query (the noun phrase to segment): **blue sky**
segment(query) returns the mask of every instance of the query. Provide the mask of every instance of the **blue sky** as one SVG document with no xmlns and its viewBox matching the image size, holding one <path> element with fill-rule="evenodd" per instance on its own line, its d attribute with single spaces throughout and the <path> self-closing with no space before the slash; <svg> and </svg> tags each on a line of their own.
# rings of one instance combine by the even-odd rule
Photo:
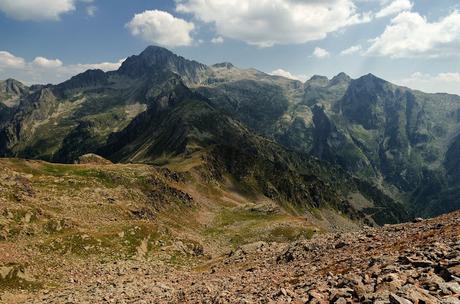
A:
<svg viewBox="0 0 460 304">
<path fill-rule="evenodd" d="M 185 57 L 209 64 L 228 61 L 242 68 L 256 68 L 262 71 L 305 80 L 317 73 L 330 77 L 343 71 L 354 77 L 372 73 L 396 83 L 431 92 L 447 92 L 460 94 L 460 10 L 460 3 L 456 0 L 260 0 L 43 0 L 0 0 L 0 79 L 12 77 L 28 83 L 58 83 L 88 68 L 116 69 L 125 57 L 138 53 L 151 44 L 162 45 Z"/>
</svg>

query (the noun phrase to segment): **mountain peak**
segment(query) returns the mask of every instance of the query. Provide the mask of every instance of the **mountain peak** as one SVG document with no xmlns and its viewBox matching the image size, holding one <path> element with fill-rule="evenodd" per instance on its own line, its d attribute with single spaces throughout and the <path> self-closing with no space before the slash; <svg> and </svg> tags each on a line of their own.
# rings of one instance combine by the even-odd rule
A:
<svg viewBox="0 0 460 304">
<path fill-rule="evenodd" d="M 1 82 L 7 83 L 11 83 L 22 84 L 21 82 L 17 80 L 12 78 L 7 78 L 9 79 L 5 79 L 5 80 Z"/>
<path fill-rule="evenodd" d="M 318 75 L 314 75 L 305 83 L 312 86 L 317 86 L 324 87 L 329 85 L 329 79 L 325 76 Z"/>
<path fill-rule="evenodd" d="M 349 83 L 352 79 L 350 76 L 343 72 L 341 72 L 332 78 L 330 82 L 331 85 L 335 85 L 343 83 L 345 84 Z"/>
<path fill-rule="evenodd" d="M 351 97 L 352 96 L 356 96 L 356 92 L 360 92 L 366 95 L 366 99 L 369 100 L 368 96 L 385 96 L 383 99 L 393 95 L 394 91 L 399 87 L 383 79 L 378 77 L 370 73 L 365 75 L 351 81 L 347 91 L 346 97 L 349 93 Z"/>
<path fill-rule="evenodd" d="M 17 80 L 12 78 L 8 78 L 3 81 L 0 81 L 0 83 L 2 83 L 7 87 L 18 86 L 25 87 L 25 85 L 21 82 Z"/>
<path fill-rule="evenodd" d="M 160 54 L 172 56 L 176 56 L 173 52 L 163 47 L 152 45 L 144 49 L 139 55 L 139 56 L 143 57 L 147 56 L 160 55 Z"/>
<path fill-rule="evenodd" d="M 0 92 L 2 92 L 16 95 L 20 95 L 24 93 L 27 89 L 28 88 L 24 84 L 17 80 L 10 78 L 7 79 L 3 81 L 0 81 Z"/>
<path fill-rule="evenodd" d="M 107 74 L 103 71 L 99 69 L 91 69 L 84 72 L 72 77 L 72 78 L 58 85 L 57 87 L 62 90 L 69 90 L 82 88 L 87 87 L 91 87 L 100 85 L 104 85 L 108 83 L 108 78 Z"/>
<path fill-rule="evenodd" d="M 384 79 L 380 78 L 375 75 L 371 73 L 368 73 L 368 74 L 361 76 L 363 77 L 358 78 L 359 80 L 374 81 L 385 81 Z"/>
<path fill-rule="evenodd" d="M 318 75 L 316 74 L 312 76 L 309 80 L 317 81 L 318 80 L 329 80 L 326 76 Z"/>
<path fill-rule="evenodd" d="M 220 63 L 217 63 L 213 65 L 212 66 L 212 67 L 217 68 L 223 68 L 230 69 L 234 67 L 234 65 L 232 63 L 228 62 L 224 62 Z"/>
<path fill-rule="evenodd" d="M 386 84 L 390 84 L 390 83 L 383 79 L 378 77 L 371 73 L 370 73 L 356 79 L 352 81 L 352 86 L 365 87 L 369 90 L 373 90 L 378 87 L 381 87 Z"/>
<path fill-rule="evenodd" d="M 195 61 L 186 59 L 176 54 L 165 48 L 157 46 L 150 46 L 138 55 L 131 56 L 125 60 L 119 69 L 118 73 L 132 77 L 141 77 L 150 73 L 153 71 L 164 70 L 178 74 L 187 83 L 198 83 L 201 79 L 202 74 L 206 72 L 209 68 L 205 65 Z"/>
</svg>

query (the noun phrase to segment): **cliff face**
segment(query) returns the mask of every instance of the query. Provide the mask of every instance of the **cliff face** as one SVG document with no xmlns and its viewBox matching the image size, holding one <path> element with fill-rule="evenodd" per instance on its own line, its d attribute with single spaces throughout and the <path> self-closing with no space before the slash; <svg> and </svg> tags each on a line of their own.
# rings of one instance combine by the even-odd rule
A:
<svg viewBox="0 0 460 304">
<path fill-rule="evenodd" d="M 205 79 L 207 73 L 211 71 L 209 67 L 195 61 L 191 61 L 177 55 L 166 49 L 160 47 L 150 46 L 144 50 L 141 54 L 127 58 L 120 68 L 118 73 L 124 75 L 134 78 L 142 77 L 154 70 L 167 70 L 175 73 L 181 76 L 185 84 L 192 85 L 198 83 Z"/>
</svg>

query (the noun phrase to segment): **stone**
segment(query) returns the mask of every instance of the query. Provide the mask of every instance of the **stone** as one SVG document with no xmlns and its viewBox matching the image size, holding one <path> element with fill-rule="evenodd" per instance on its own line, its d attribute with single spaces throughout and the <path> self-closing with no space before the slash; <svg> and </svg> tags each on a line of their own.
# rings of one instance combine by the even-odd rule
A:
<svg viewBox="0 0 460 304">
<path fill-rule="evenodd" d="M 412 304 L 412 302 L 404 298 L 392 293 L 389 297 L 390 303 L 395 304 Z"/>
<path fill-rule="evenodd" d="M 450 275 L 460 278 L 460 265 L 459 265 L 452 267 L 448 268 L 448 271 Z"/>
<path fill-rule="evenodd" d="M 88 164 L 95 165 L 108 165 L 113 164 L 112 162 L 96 154 L 90 153 L 89 154 L 85 154 L 79 157 L 77 161 L 75 162 L 78 164 L 83 164 L 90 165 Z"/>
</svg>

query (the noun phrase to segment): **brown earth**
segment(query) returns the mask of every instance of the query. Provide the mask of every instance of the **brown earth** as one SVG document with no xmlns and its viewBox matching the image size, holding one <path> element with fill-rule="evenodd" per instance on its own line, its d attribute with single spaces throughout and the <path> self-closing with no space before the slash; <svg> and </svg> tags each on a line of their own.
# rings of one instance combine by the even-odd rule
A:
<svg viewBox="0 0 460 304">
<path fill-rule="evenodd" d="M 438 218 L 378 228 L 361 228 L 342 217 L 341 232 L 327 232 L 340 221 L 330 210 L 318 210 L 306 215 L 293 215 L 264 197 L 248 195 L 229 180 L 227 185 L 203 185 L 192 171 L 183 173 L 142 165 L 58 165 L 35 161 L 0 160 L 0 296 L 0 302 L 5 303 L 394 303 L 460 303 L 460 213 L 452 213 Z"/>
</svg>

